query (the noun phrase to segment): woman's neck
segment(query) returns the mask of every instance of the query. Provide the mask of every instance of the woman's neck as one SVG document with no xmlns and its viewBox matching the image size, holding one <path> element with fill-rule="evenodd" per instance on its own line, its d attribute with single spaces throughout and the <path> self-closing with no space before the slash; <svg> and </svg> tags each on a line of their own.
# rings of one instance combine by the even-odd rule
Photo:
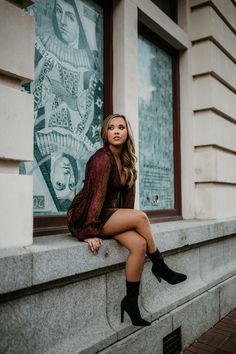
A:
<svg viewBox="0 0 236 354">
<path fill-rule="evenodd" d="M 109 148 L 113 155 L 116 159 L 120 159 L 122 150 L 123 148 L 123 146 L 115 146 L 110 144 L 109 147 Z"/>
</svg>

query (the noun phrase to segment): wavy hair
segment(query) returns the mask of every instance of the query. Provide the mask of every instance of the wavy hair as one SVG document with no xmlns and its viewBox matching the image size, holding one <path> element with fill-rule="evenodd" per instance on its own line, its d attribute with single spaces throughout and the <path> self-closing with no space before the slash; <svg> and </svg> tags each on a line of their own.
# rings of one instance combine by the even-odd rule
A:
<svg viewBox="0 0 236 354">
<path fill-rule="evenodd" d="M 108 137 L 108 128 L 110 123 L 112 119 L 120 117 L 124 119 L 127 129 L 128 136 L 123 148 L 121 155 L 121 159 L 122 167 L 124 171 L 125 175 L 126 183 L 130 189 L 134 184 L 137 177 L 137 171 L 135 166 L 137 159 L 137 158 L 135 154 L 135 148 L 133 135 L 131 127 L 129 122 L 125 116 L 120 114 L 112 114 L 108 116 L 107 116 L 103 122 L 103 124 L 101 130 L 101 136 L 105 146 L 109 146 Z"/>
</svg>

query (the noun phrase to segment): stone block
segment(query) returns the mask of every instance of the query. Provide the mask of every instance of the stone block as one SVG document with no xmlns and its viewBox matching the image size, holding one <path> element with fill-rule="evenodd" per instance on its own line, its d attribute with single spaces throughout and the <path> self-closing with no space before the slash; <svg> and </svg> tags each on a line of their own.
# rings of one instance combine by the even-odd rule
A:
<svg viewBox="0 0 236 354">
<path fill-rule="evenodd" d="M 195 175 L 195 182 L 213 182 L 236 183 L 236 168 L 235 170 L 236 162 L 236 155 L 233 154 L 226 151 L 221 150 L 214 147 L 204 147 L 195 149 L 195 169 L 194 167 Z"/>
<path fill-rule="evenodd" d="M 186 302 L 190 300 L 193 296 L 197 296 L 207 289 L 207 284 L 201 280 L 199 272 L 199 249 L 192 249 L 194 250 L 179 253 L 171 256 L 165 257 L 165 260 L 169 267 L 177 271 L 184 273 L 188 276 L 187 280 L 182 283 L 175 285 L 171 285 L 163 280 L 159 283 L 151 271 L 151 262 L 146 262 L 142 283 L 142 304 L 147 311 L 152 314 L 152 321 L 167 313 Z"/>
<path fill-rule="evenodd" d="M 34 79 L 34 48 L 35 36 L 34 17 L 26 13 L 7 1 L 1 1 L 0 6 L 0 46 L 1 50 L 0 63 L 0 70 L 8 75 L 20 78 L 22 82 Z"/>
<path fill-rule="evenodd" d="M 193 107 L 194 111 L 215 109 L 221 112 L 231 118 L 235 120 L 236 114 L 236 105 L 235 94 L 229 89 L 221 83 L 216 79 L 210 75 L 207 75 L 202 77 L 198 77 L 193 80 Z"/>
<path fill-rule="evenodd" d="M 125 312 L 124 319 L 124 323 L 121 323 L 121 317 L 120 304 L 123 298 L 126 294 L 126 283 L 125 274 L 124 270 L 119 270 L 114 272 L 107 274 L 107 312 L 108 320 L 111 326 L 117 333 L 119 339 L 125 337 L 133 332 L 137 331 L 140 327 L 133 326 L 129 317 Z M 145 319 L 149 321 L 151 320 L 151 316 L 144 309 L 141 302 L 141 296 L 139 296 L 139 305 L 141 316 Z M 141 287 L 140 292 L 141 294 Z"/>
<path fill-rule="evenodd" d="M 194 76 L 212 72 L 219 77 L 223 81 L 230 86 L 235 89 L 236 85 L 236 68 L 234 63 L 226 54 L 222 52 L 220 48 L 215 45 L 212 41 L 208 40 L 195 43 L 192 48 L 192 73 Z"/>
<path fill-rule="evenodd" d="M 185 348 L 192 343 L 211 327 L 217 322 L 219 321 L 219 289 L 214 289 L 207 292 L 200 296 L 195 298 L 172 312 L 173 324 L 173 330 L 181 327 L 182 337 L 182 347 Z"/>
<path fill-rule="evenodd" d="M 106 312 L 106 290 L 105 275 L 88 280 L 42 292 L 0 305 L 0 331 L 1 335 L 0 348 L 0 353 L 11 354 L 24 354 L 29 353 L 40 354 L 44 353 L 56 354 L 95 353 L 107 346 L 116 341 L 116 334 L 111 329 L 107 321 Z"/>
<path fill-rule="evenodd" d="M 236 273 L 236 262 L 235 255 L 236 243 L 236 239 L 233 235 L 231 238 L 226 238 L 210 244 L 207 244 L 199 248 L 200 277 L 209 287 L 213 287 L 222 282 L 226 279 L 235 275 Z"/>
<path fill-rule="evenodd" d="M 196 186 L 196 204 L 195 216 L 196 218 L 205 219 L 234 217 L 236 214 L 236 206 L 235 202 L 236 198 L 236 187 L 233 185 L 229 185 L 209 183 L 198 183 Z"/>
<path fill-rule="evenodd" d="M 163 353 L 163 338 L 170 333 L 171 333 L 172 329 L 171 316 L 163 317 L 159 320 L 152 323 L 151 327 L 148 327 L 141 329 L 115 344 L 100 352 L 102 354 L 125 354 L 123 353 L 132 354 L 158 354 Z"/>
<path fill-rule="evenodd" d="M 194 122 L 194 132 L 195 130 L 194 139 L 194 144 L 197 148 L 199 146 L 210 145 L 215 145 L 229 150 L 236 151 L 236 142 L 235 138 L 236 134 L 236 125 L 232 122 L 209 110 L 204 112 L 196 112 Z"/>
<path fill-rule="evenodd" d="M 221 319 L 225 316 L 232 310 L 236 307 L 236 295 L 235 297 L 236 291 L 236 276 L 233 276 L 223 283 L 221 284 L 220 289 L 220 317 Z"/>
<path fill-rule="evenodd" d="M 26 160 L 32 160 L 33 158 L 33 96 L 29 94 L 4 86 L 0 85 L 0 115 L 2 127 L 0 131 L 0 158 L 25 161 Z"/>
<path fill-rule="evenodd" d="M 214 39 L 223 47 L 230 57 L 235 58 L 236 56 L 236 46 L 232 45 L 235 41 L 235 35 L 232 31 L 213 9 L 208 6 L 206 7 L 200 7 L 191 12 L 190 21 L 190 34 L 192 41 L 194 41 L 211 37 Z"/>
<path fill-rule="evenodd" d="M 27 247 L 28 251 L 32 252 L 34 259 L 34 274 L 33 283 L 34 285 L 65 277 L 84 273 L 101 269 L 115 264 L 124 262 L 128 253 L 126 249 L 122 247 L 114 240 L 104 240 L 101 249 L 97 255 L 93 255 L 89 248 L 87 243 L 80 242 L 75 238 L 71 236 L 61 236 L 60 237 L 48 236 L 35 238 L 32 246 Z"/>
<path fill-rule="evenodd" d="M 0 287 L 0 294 L 2 294 L 24 288 L 31 287 L 31 281 L 33 269 L 33 258 L 31 254 L 22 248 L 8 248 L 6 249 L 0 249 L 0 280 L 1 278 Z"/>
<path fill-rule="evenodd" d="M 159 248 L 162 252 L 169 251 L 173 251 L 181 247 L 193 245 L 197 243 L 204 242 L 217 239 L 218 237 L 235 234 L 236 232 L 236 224 L 234 218 L 231 219 L 227 218 L 226 219 L 212 220 L 184 220 L 173 222 L 168 222 L 156 224 L 152 224 L 152 229 L 154 233 L 154 237 Z"/>
<path fill-rule="evenodd" d="M 0 220 L 1 224 L 0 235 L 0 248 L 24 246 L 28 245 L 32 243 L 33 224 L 32 185 L 32 176 L 27 176 L 12 174 L 0 174 Z"/>
<path fill-rule="evenodd" d="M 222 15 L 228 21 L 230 25 L 234 28 L 236 27 L 236 9 L 232 1 L 218 0 L 212 0 L 211 2 L 218 10 Z M 207 6 L 209 6 L 209 1 L 205 0 L 190 0 L 189 4 L 190 4 L 192 11 L 194 7 L 197 6 L 205 4 Z M 211 3 L 210 6 L 212 6 Z"/>
</svg>

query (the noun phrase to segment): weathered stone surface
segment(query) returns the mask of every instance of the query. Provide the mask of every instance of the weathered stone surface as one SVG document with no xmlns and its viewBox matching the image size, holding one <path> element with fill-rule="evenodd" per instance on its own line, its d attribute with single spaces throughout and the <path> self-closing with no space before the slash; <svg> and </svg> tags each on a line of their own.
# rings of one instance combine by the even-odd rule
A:
<svg viewBox="0 0 236 354">
<path fill-rule="evenodd" d="M 227 315 L 230 311 L 236 307 L 236 276 L 234 276 L 229 279 L 222 284 L 221 283 L 220 290 L 220 318 L 222 318 Z"/>
<path fill-rule="evenodd" d="M 223 241 L 208 245 L 199 249 L 200 255 L 199 264 L 200 262 L 200 275 L 203 280 L 210 285 L 214 285 L 214 282 L 219 282 L 222 277 L 222 281 L 226 275 L 232 274 L 236 274 L 236 262 L 235 255 L 236 241 L 235 237 L 233 238 L 227 239 Z"/>
<path fill-rule="evenodd" d="M 71 236 L 65 235 L 67 236 L 49 236 L 36 238 L 33 245 L 27 248 L 27 249 L 33 253 L 34 257 L 34 273 L 33 284 L 37 284 L 57 279 L 90 271 L 95 271 L 101 268 L 107 267 L 117 263 L 123 263 L 128 253 L 126 249 L 122 247 L 114 240 L 104 240 L 99 252 L 97 255 L 93 255 L 89 248 L 87 243 L 81 242 Z"/>
<path fill-rule="evenodd" d="M 22 248 L 16 248 L 18 249 L 10 248 L 5 249 L 0 249 L 0 294 L 3 294 L 12 291 L 12 289 L 16 290 L 24 288 L 31 286 L 31 279 L 33 264 L 33 258 L 31 254 Z"/>
<path fill-rule="evenodd" d="M 10 272 L 14 273 L 14 269 L 21 269 L 21 262 L 27 262 L 29 252 L 33 258 L 33 267 L 31 272 L 26 272 L 24 276 L 28 278 L 26 282 L 22 284 L 21 288 L 25 288 L 24 284 L 35 285 L 74 275 L 77 275 L 92 271 L 96 274 L 103 268 L 125 263 L 128 253 L 126 249 L 113 240 L 104 240 L 101 248 L 98 254 L 94 256 L 89 249 L 87 243 L 79 242 L 74 238 L 68 235 L 49 236 L 34 238 L 34 244 L 25 248 L 26 252 L 21 253 L 23 258 L 14 257 L 14 250 L 9 255 L 5 254 L 2 260 L 2 269 L 5 263 L 7 268 L 11 264 L 15 265 Z M 185 246 L 194 247 L 195 243 L 217 240 L 218 238 L 236 233 L 236 219 L 222 219 L 224 220 L 190 221 L 183 221 L 168 223 L 163 223 L 152 226 L 158 246 L 162 252 L 171 251 L 175 252 L 175 249 Z M 192 259 L 179 256 L 180 268 L 187 272 L 192 269 L 187 269 L 190 261 L 192 265 Z M 7 287 L 8 291 L 13 291 L 19 289 L 20 283 L 16 283 L 9 281 Z M 236 247 L 232 245 L 226 249 L 225 254 L 229 251 L 232 255 L 231 260 L 235 258 L 232 253 Z M 169 259 L 173 264 L 173 268 L 178 269 L 172 254 Z M 21 252 L 22 248 L 16 249 L 16 255 Z M 154 285 L 158 287 L 154 292 L 159 289 L 159 285 Z M 150 278 L 152 283 L 155 278 Z M 23 260 L 25 256 L 27 260 Z M 231 265 L 231 273 L 233 265 Z M 13 256 L 13 261 L 10 260 Z M 181 257 L 184 263 L 182 264 Z M 19 176 L 24 178 L 26 176 Z M 12 227 L 16 225 L 15 222 Z M 148 267 L 148 263 L 145 268 Z"/>
<path fill-rule="evenodd" d="M 165 262 L 168 264 L 170 268 L 183 273 L 188 276 L 187 280 L 177 285 L 171 285 L 163 280 L 159 283 L 151 271 L 152 265 L 150 261 L 146 263 L 143 277 L 142 288 L 142 302 L 145 309 L 152 314 L 152 318 L 153 320 L 174 309 L 187 301 L 207 290 L 207 285 L 201 280 L 199 272 L 199 249 L 192 249 L 191 251 L 183 252 L 177 254 L 173 256 L 165 257 Z"/>
<path fill-rule="evenodd" d="M 95 353 L 99 350 L 113 343 L 116 339 L 116 334 L 112 331 L 107 322 L 106 313 L 106 291 L 105 276 L 101 276 L 89 280 L 43 292 L 0 305 L 0 331 L 1 335 L 0 348 L 1 353 L 12 353 L 22 354 L 29 353 L 40 354 L 45 353 L 52 354 L 79 353 L 84 351 L 88 353 Z"/>
<path fill-rule="evenodd" d="M 115 344 L 102 351 L 101 350 L 101 354 L 125 354 L 123 353 L 132 354 L 158 354 L 163 353 L 163 337 L 169 334 L 172 330 L 171 316 L 163 317 L 159 320 L 153 322 L 151 326 L 141 329 Z"/>
<path fill-rule="evenodd" d="M 124 270 L 113 272 L 107 274 L 107 313 L 109 322 L 112 327 L 117 333 L 119 339 L 124 337 L 135 331 L 137 331 L 139 327 L 133 326 L 129 317 L 125 312 L 124 323 L 121 323 L 121 317 L 120 304 L 123 298 L 126 294 L 126 282 L 124 272 Z M 139 296 L 139 305 L 141 316 L 145 319 L 149 321 L 151 320 L 151 316 L 143 309 L 141 302 L 141 296 Z M 140 292 L 141 294 L 141 287 Z"/>
<path fill-rule="evenodd" d="M 182 337 L 182 343 L 183 349 L 189 345 L 193 342 L 212 326 L 219 321 L 219 289 L 217 288 L 207 292 L 200 296 L 188 302 L 181 307 L 177 308 L 172 314 L 173 318 L 173 329 L 178 329 L 176 328 L 181 327 Z"/>
</svg>

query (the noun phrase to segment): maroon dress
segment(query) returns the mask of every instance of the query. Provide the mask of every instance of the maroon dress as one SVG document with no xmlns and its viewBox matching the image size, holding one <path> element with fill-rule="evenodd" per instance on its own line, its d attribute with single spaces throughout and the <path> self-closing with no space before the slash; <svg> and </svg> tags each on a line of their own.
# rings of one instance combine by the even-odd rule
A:
<svg viewBox="0 0 236 354">
<path fill-rule="evenodd" d="M 71 233 L 81 241 L 86 238 L 99 237 L 100 235 L 100 230 L 112 214 L 119 208 L 134 208 L 135 186 L 130 188 L 126 185 L 122 185 L 117 165 L 114 157 L 108 147 L 105 147 L 98 150 L 87 162 L 85 176 L 84 185 L 82 189 L 74 198 L 68 210 L 67 219 L 68 227 Z"/>
</svg>

